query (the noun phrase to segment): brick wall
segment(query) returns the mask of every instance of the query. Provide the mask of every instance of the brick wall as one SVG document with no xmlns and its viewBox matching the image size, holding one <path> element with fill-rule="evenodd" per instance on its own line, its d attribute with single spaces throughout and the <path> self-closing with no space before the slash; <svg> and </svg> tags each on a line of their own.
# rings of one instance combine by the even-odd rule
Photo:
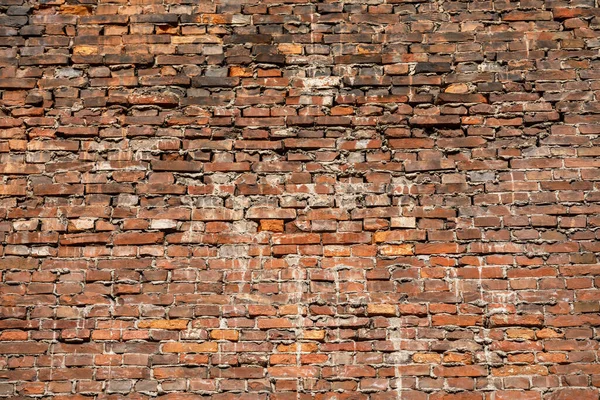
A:
<svg viewBox="0 0 600 400">
<path fill-rule="evenodd" d="M 454 1 L 396 0 L 311 1 L 303 0 L 185 1 L 159 0 L 0 0 L 0 398 L 73 399 L 159 399 L 364 400 L 597 400 L 599 395 L 600 228 L 600 11 L 593 0 Z"/>
</svg>

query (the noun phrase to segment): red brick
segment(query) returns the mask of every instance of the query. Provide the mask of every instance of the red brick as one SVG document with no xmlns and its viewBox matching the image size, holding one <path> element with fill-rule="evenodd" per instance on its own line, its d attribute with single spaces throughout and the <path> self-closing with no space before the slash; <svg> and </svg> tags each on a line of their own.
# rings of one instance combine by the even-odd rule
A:
<svg viewBox="0 0 600 400">
<path fill-rule="evenodd" d="M 152 233 L 142 233 L 133 232 L 129 233 L 125 233 L 117 234 L 112 242 L 116 245 L 121 245 L 150 244 L 163 242 L 162 241 L 164 237 L 164 233 L 160 232 Z"/>
<path fill-rule="evenodd" d="M 294 219 L 296 216 L 296 211 L 293 209 L 276 209 L 268 207 L 261 207 L 257 206 L 249 209 L 246 213 L 246 218 L 251 219 L 283 219 L 281 220 Z"/>
<path fill-rule="evenodd" d="M 192 211 L 192 220 L 209 221 L 229 221 L 238 220 L 242 219 L 243 215 L 243 210 L 237 210 L 221 208 L 210 209 L 207 208 L 203 209 L 196 209 Z"/>
<path fill-rule="evenodd" d="M 482 325 L 483 320 L 481 316 L 471 315 L 434 315 L 432 318 L 432 325 L 437 326 L 457 325 L 458 326 L 471 326 Z"/>
<path fill-rule="evenodd" d="M 563 400 L 572 399 L 589 400 L 593 400 L 597 399 L 600 393 L 597 388 L 560 388 L 550 393 L 549 400 Z"/>
<path fill-rule="evenodd" d="M 58 233 L 54 232 L 50 232 L 46 233 L 42 232 L 21 232 L 17 233 L 13 233 L 7 237 L 7 243 L 12 244 L 35 244 L 50 243 L 54 243 L 58 242 Z"/>
<path fill-rule="evenodd" d="M 548 375 L 548 371 L 547 367 L 539 365 L 525 365 L 523 366 L 511 365 L 492 369 L 492 375 L 497 376 L 502 376 L 525 375 Z"/>
<path fill-rule="evenodd" d="M 433 243 L 429 244 L 416 244 L 415 249 L 415 254 L 456 254 L 464 252 L 464 246 L 454 243 Z"/>
<path fill-rule="evenodd" d="M 323 233 L 323 244 L 344 244 L 363 243 L 367 243 L 371 241 L 371 233 Z"/>
<path fill-rule="evenodd" d="M 294 366 L 292 367 L 269 367 L 267 370 L 268 375 L 273 377 L 277 377 L 284 378 L 282 377 L 291 378 L 297 378 L 301 377 L 306 378 L 314 377 L 318 376 L 319 370 L 317 367 L 311 366 Z"/>
<path fill-rule="evenodd" d="M 393 139 L 389 140 L 389 143 L 392 148 L 399 149 L 424 149 L 433 148 L 435 141 L 431 139 L 425 138 L 408 138 L 406 139 Z"/>
<path fill-rule="evenodd" d="M 487 368 L 477 365 L 473 365 L 471 366 L 459 366 L 453 367 L 439 366 L 434 368 L 433 372 L 435 376 L 442 377 L 476 377 L 487 376 L 488 372 Z"/>
</svg>

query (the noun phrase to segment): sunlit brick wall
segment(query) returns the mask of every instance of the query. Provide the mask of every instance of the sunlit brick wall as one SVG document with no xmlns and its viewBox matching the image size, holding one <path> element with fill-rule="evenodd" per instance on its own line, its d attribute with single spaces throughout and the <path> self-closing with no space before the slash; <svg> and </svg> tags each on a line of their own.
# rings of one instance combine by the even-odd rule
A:
<svg viewBox="0 0 600 400">
<path fill-rule="evenodd" d="M 363 400 L 599 400 L 600 263 L 600 9 L 593 0 L 456 1 L 392 0 L 313 1 L 299 0 L 0 0 L 0 398 L 82 400 L 158 399 Z"/>
</svg>

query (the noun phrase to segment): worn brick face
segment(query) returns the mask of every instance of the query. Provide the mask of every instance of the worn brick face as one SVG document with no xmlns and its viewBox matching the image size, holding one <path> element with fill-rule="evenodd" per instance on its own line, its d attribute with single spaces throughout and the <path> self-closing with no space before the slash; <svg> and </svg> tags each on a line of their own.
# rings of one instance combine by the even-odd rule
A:
<svg viewBox="0 0 600 400">
<path fill-rule="evenodd" d="M 600 395 L 600 105 L 600 9 L 593 0 L 474 1 L 378 0 L 330 1 L 0 0 L 0 399 L 182 399 L 531 400 L 597 400 Z"/>
</svg>

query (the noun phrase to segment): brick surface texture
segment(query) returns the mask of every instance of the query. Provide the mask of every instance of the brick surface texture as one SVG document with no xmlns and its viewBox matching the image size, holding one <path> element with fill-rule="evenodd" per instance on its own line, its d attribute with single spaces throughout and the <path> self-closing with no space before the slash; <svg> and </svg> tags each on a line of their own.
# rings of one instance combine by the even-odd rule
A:
<svg viewBox="0 0 600 400">
<path fill-rule="evenodd" d="M 82 400 L 92 399 L 425 400 L 598 400 L 600 384 L 600 7 L 595 0 L 435 0 L 0 0 L 0 398 Z"/>
</svg>

